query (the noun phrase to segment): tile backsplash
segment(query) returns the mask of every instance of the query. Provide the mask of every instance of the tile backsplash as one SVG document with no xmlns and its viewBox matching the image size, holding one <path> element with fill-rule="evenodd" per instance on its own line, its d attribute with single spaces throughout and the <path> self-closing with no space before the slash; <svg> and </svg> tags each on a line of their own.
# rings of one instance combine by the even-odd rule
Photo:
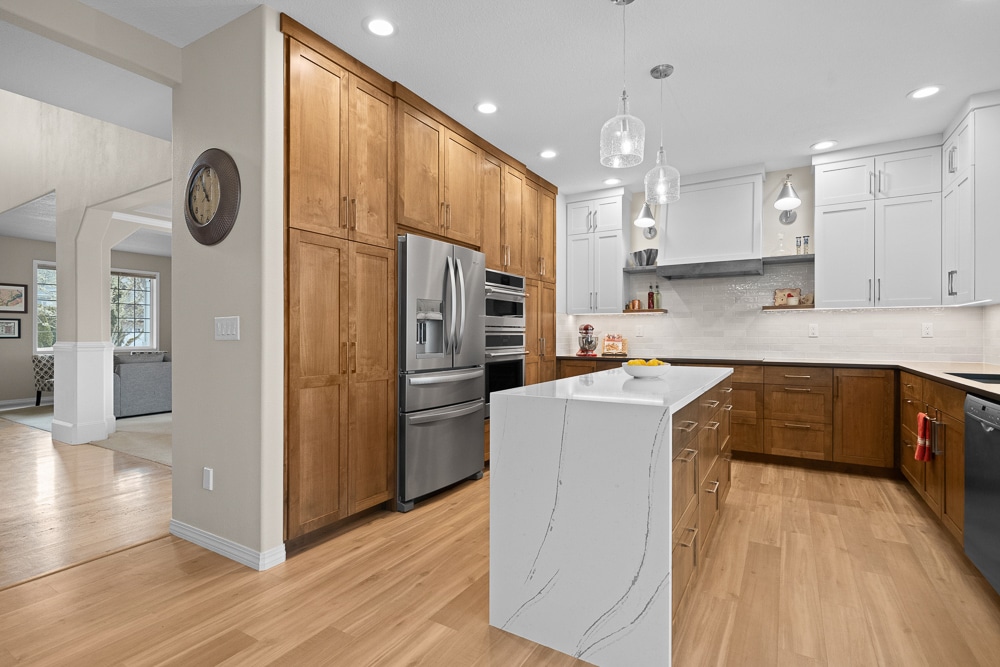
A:
<svg viewBox="0 0 1000 667">
<path fill-rule="evenodd" d="M 561 315 L 557 317 L 558 355 L 576 354 L 578 327 L 587 322 L 595 327 L 600 338 L 609 333 L 619 333 L 628 339 L 630 353 L 637 356 L 774 359 L 825 359 L 901 361 L 989 361 L 1000 364 L 1000 305 L 992 307 L 761 311 L 761 306 L 772 305 L 775 289 L 800 287 L 802 294 L 814 292 L 812 264 L 765 265 L 765 275 L 759 276 L 673 280 L 657 279 L 649 274 L 627 274 L 626 297 L 640 299 L 644 305 L 650 281 L 659 285 L 662 306 L 669 314 Z M 920 331 L 926 322 L 933 326 L 933 337 L 923 338 Z M 809 338 L 809 326 L 818 325 L 818 337 Z"/>
<path fill-rule="evenodd" d="M 984 309 L 984 324 L 983 328 L 984 348 L 984 360 L 989 363 L 996 364 L 1000 364 L 1000 305 L 994 305 Z"/>
</svg>

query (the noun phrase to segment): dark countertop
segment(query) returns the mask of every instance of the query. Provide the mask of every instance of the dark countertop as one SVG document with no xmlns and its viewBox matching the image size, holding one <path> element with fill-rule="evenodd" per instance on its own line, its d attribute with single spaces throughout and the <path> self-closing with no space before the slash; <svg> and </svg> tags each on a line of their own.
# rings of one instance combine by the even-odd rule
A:
<svg viewBox="0 0 1000 667">
<path fill-rule="evenodd" d="M 777 360 L 721 358 L 678 358 L 659 356 L 662 361 L 679 364 L 699 364 L 715 366 L 736 365 L 781 366 L 815 366 L 849 368 L 876 368 L 901 370 L 939 382 L 988 399 L 1000 401 L 1000 385 L 980 382 L 950 375 L 951 372 L 1000 374 L 1000 365 L 975 362 L 943 362 L 903 361 L 883 362 L 867 360 L 821 359 L 783 359 Z M 573 355 L 558 355 L 556 360 L 595 361 L 614 361 L 623 362 L 630 359 L 647 357 L 580 357 Z"/>
</svg>

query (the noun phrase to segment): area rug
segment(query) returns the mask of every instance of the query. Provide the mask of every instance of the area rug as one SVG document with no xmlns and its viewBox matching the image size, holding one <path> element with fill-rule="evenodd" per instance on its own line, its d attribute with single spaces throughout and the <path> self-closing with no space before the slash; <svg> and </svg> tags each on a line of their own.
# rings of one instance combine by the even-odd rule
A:
<svg viewBox="0 0 1000 667">
<path fill-rule="evenodd" d="M 53 408 L 52 404 L 43 406 L 31 407 L 0 411 L 0 418 L 7 419 L 34 428 L 51 432 L 52 428 Z"/>
<path fill-rule="evenodd" d="M 116 431 L 105 440 L 91 442 L 90 444 L 128 454 L 168 466 L 172 466 L 172 413 L 166 413 L 136 417 L 121 418 L 116 421 Z"/>
</svg>

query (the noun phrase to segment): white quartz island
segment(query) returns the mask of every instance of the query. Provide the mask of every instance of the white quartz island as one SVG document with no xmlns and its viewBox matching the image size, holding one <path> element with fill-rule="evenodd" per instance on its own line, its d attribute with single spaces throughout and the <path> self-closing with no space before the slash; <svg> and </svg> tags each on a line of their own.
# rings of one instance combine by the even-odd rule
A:
<svg viewBox="0 0 1000 667">
<path fill-rule="evenodd" d="M 490 625 L 600 666 L 670 665 L 671 651 L 671 416 L 731 374 L 728 368 L 670 367 L 660 379 L 634 379 L 617 369 L 491 394 L 490 529 Z"/>
</svg>

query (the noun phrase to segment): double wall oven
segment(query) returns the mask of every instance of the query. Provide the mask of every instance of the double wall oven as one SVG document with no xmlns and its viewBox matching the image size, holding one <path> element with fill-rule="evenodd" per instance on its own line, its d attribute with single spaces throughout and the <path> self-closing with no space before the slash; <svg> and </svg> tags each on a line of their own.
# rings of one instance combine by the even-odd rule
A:
<svg viewBox="0 0 1000 667">
<path fill-rule="evenodd" d="M 524 386 L 526 347 L 526 325 L 525 320 L 526 300 L 525 277 L 492 270 L 485 270 L 485 332 L 486 418 L 489 418 L 489 393 Z"/>
</svg>

